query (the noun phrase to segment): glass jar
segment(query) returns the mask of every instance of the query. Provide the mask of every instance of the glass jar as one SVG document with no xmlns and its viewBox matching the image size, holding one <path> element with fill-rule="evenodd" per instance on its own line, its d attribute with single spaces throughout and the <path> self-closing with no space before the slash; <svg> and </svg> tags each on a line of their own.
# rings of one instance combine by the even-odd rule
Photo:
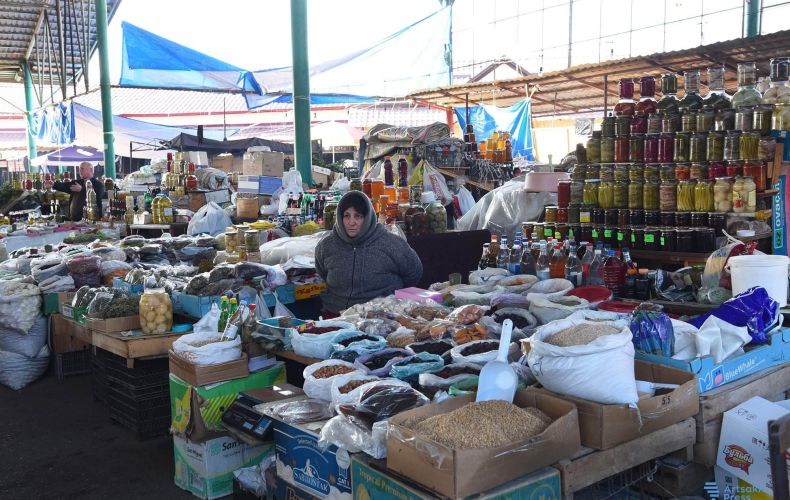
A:
<svg viewBox="0 0 790 500">
<path fill-rule="evenodd" d="M 580 241 L 584 241 L 593 242 L 592 232 L 593 228 L 591 224 L 580 224 Z"/>
<path fill-rule="evenodd" d="M 613 173 L 614 181 L 629 181 L 629 164 L 619 164 L 615 165 Z"/>
<path fill-rule="evenodd" d="M 576 223 L 580 223 L 580 213 L 581 205 L 577 203 L 571 203 L 568 208 L 568 223 L 572 224 Z"/>
<path fill-rule="evenodd" d="M 614 153 L 613 157 L 615 163 L 625 162 L 629 161 L 629 136 L 620 135 L 614 138 Z"/>
<path fill-rule="evenodd" d="M 753 213 L 756 209 L 756 186 L 752 178 L 743 176 L 736 179 L 732 187 L 732 208 L 734 213 Z"/>
<path fill-rule="evenodd" d="M 607 116 L 602 119 L 601 126 L 601 132 L 602 138 L 613 138 L 615 134 L 615 117 L 611 116 Z"/>
<path fill-rule="evenodd" d="M 558 206 L 546 206 L 544 210 L 544 221 L 548 223 L 557 223 L 557 212 Z"/>
<path fill-rule="evenodd" d="M 582 165 L 577 163 L 570 172 L 570 180 L 577 180 L 584 181 L 586 178 L 586 165 Z"/>
<path fill-rule="evenodd" d="M 372 198 L 372 193 L 371 188 L 372 184 L 372 180 L 368 178 L 367 178 L 363 180 L 362 185 L 362 190 L 365 195 L 369 197 L 367 198 Z M 413 199 L 410 202 L 415 203 Z M 419 199 L 416 201 L 419 202 Z M 414 186 L 412 187 L 416 187 L 418 186 Z"/>
<path fill-rule="evenodd" d="M 643 249 L 646 250 L 655 251 L 659 249 L 659 242 L 660 232 L 658 228 L 652 227 L 646 227 L 644 230 L 643 240 L 644 242 Z"/>
<path fill-rule="evenodd" d="M 605 222 L 605 210 L 602 208 L 592 208 L 592 223 L 595 225 L 603 225 Z"/>
<path fill-rule="evenodd" d="M 644 147 L 645 139 L 644 135 L 631 135 L 629 141 L 629 161 L 634 162 L 640 162 L 640 163 L 644 161 Z"/>
<path fill-rule="evenodd" d="M 594 207 L 590 205 L 586 204 L 582 204 L 580 208 L 580 223 L 584 224 L 592 222 L 591 212 Z"/>
<path fill-rule="evenodd" d="M 689 161 L 694 162 L 702 162 L 706 161 L 706 156 L 707 138 L 705 133 L 696 133 L 691 135 L 689 142 Z"/>
<path fill-rule="evenodd" d="M 605 137 L 605 136 L 601 139 L 600 156 L 600 163 L 614 163 L 614 147 L 615 141 L 614 137 Z"/>
<path fill-rule="evenodd" d="M 643 182 L 634 181 L 629 184 L 628 191 L 628 209 L 643 209 Z"/>
<path fill-rule="evenodd" d="M 776 143 L 776 139 L 771 136 L 762 136 L 759 141 L 758 150 L 758 159 L 762 161 L 770 162 L 774 162 Z"/>
<path fill-rule="evenodd" d="M 599 183 L 598 190 L 598 206 L 605 209 L 614 208 L 614 183 L 610 181 L 603 181 L 603 180 Z"/>
<path fill-rule="evenodd" d="M 234 228 L 230 227 L 225 230 L 225 249 L 227 253 L 238 253 L 239 236 L 238 231 Z"/>
<path fill-rule="evenodd" d="M 714 191 L 713 189 L 714 185 L 713 181 L 707 180 L 698 180 L 694 192 L 694 209 L 698 212 L 708 212 L 714 210 Z M 705 220 L 707 221 L 707 216 Z"/>
<path fill-rule="evenodd" d="M 642 181 L 644 178 L 644 166 L 640 164 L 631 164 L 629 167 L 629 181 Z"/>
<path fill-rule="evenodd" d="M 411 220 L 409 224 L 411 236 L 421 236 L 430 234 L 430 225 L 428 216 L 423 207 L 412 207 L 418 209 L 409 217 L 407 217 L 407 221 Z"/>
<path fill-rule="evenodd" d="M 786 131 L 790 130 L 790 99 L 786 98 L 786 97 L 778 100 L 772 115 L 772 129 L 777 130 Z"/>
<path fill-rule="evenodd" d="M 677 164 L 675 167 L 675 179 L 680 181 L 681 180 L 686 180 L 690 179 L 690 164 Z"/>
<path fill-rule="evenodd" d="M 666 179 L 661 182 L 659 190 L 659 207 L 661 211 L 670 212 L 674 212 L 677 207 L 677 182 L 672 179 Z"/>
<path fill-rule="evenodd" d="M 583 203 L 583 190 L 585 185 L 585 181 L 581 180 L 572 180 L 570 183 L 570 204 L 579 204 Z"/>
<path fill-rule="evenodd" d="M 362 182 L 361 178 L 352 178 L 350 181 L 350 188 L 351 190 L 362 191 Z"/>
<path fill-rule="evenodd" d="M 723 157 L 724 145 L 724 135 L 720 132 L 711 132 L 707 134 L 706 143 L 706 156 L 708 161 L 721 161 L 725 158 Z"/>
<path fill-rule="evenodd" d="M 743 166 L 743 172 L 745 176 L 752 177 L 757 188 L 757 192 L 761 192 L 767 190 L 766 176 L 767 178 L 767 168 L 765 163 L 761 161 L 746 161 Z"/>
<path fill-rule="evenodd" d="M 712 162 L 708 164 L 708 178 L 714 180 L 720 177 L 726 177 L 726 164 L 723 162 Z"/>
<path fill-rule="evenodd" d="M 707 132 L 713 130 L 715 122 L 715 111 L 708 109 L 704 109 L 697 112 L 696 119 L 696 128 L 698 132 Z"/>
<path fill-rule="evenodd" d="M 439 233 L 443 233 L 447 231 L 447 213 L 445 208 L 439 200 L 435 200 L 425 207 L 425 211 L 428 218 L 430 232 L 435 234 Z"/>
<path fill-rule="evenodd" d="M 675 134 L 673 146 L 674 152 L 673 158 L 675 162 L 684 162 L 689 161 L 689 149 L 690 135 L 686 133 L 679 133 Z"/>
<path fill-rule="evenodd" d="M 723 159 L 726 160 L 738 160 L 740 157 L 740 132 L 736 131 L 729 131 L 724 138 Z"/>
<path fill-rule="evenodd" d="M 730 108 L 725 108 L 717 111 L 714 123 L 714 128 L 716 131 L 725 132 L 729 131 L 734 130 L 735 126 L 735 110 Z"/>
<path fill-rule="evenodd" d="M 260 234 L 260 230 L 249 230 L 244 233 L 245 246 L 251 251 L 254 252 L 258 252 L 261 245 Z"/>
<path fill-rule="evenodd" d="M 708 212 L 693 212 L 691 215 L 691 222 L 690 227 L 707 227 L 708 223 Z"/>
<path fill-rule="evenodd" d="M 559 207 L 567 208 L 571 200 L 570 199 L 571 181 L 567 180 L 560 180 L 557 185 L 557 202 Z"/>
<path fill-rule="evenodd" d="M 601 131 L 594 131 L 587 141 L 586 144 L 587 161 L 590 163 L 600 163 L 601 159 Z"/>
<path fill-rule="evenodd" d="M 600 179 L 600 164 L 588 164 L 587 167 L 586 179 Z"/>
<path fill-rule="evenodd" d="M 630 133 L 631 116 L 627 115 L 623 115 L 615 117 L 615 136 L 628 136 Z"/>
<path fill-rule="evenodd" d="M 604 224 L 608 226 L 617 226 L 619 222 L 619 212 L 621 211 L 615 208 L 613 209 L 605 209 Z"/>
<path fill-rule="evenodd" d="M 754 132 L 745 132 L 741 134 L 739 142 L 739 158 L 742 160 L 756 160 L 758 157 L 758 152 L 760 137 L 758 133 Z"/>
<path fill-rule="evenodd" d="M 624 181 L 616 181 L 613 186 L 613 206 L 616 208 L 628 208 L 628 182 Z"/>
<path fill-rule="evenodd" d="M 630 242 L 631 234 L 632 233 L 631 228 L 627 227 L 619 226 L 616 232 L 616 243 L 617 247 L 622 248 L 629 248 L 631 244 Z"/>
<path fill-rule="evenodd" d="M 631 224 L 630 217 L 630 209 L 618 209 L 618 226 L 623 227 L 629 226 Z"/>
<path fill-rule="evenodd" d="M 743 164 L 739 161 L 728 161 L 726 164 L 726 176 L 731 177 L 735 177 L 743 175 Z"/>
<path fill-rule="evenodd" d="M 766 135 L 770 134 L 772 125 L 771 121 L 773 106 L 767 105 L 761 105 L 755 107 L 753 111 L 753 119 L 752 130 L 761 135 Z"/>
<path fill-rule="evenodd" d="M 661 113 L 652 113 L 648 115 L 647 122 L 647 134 L 659 134 L 662 130 L 662 121 L 663 119 Z"/>
<path fill-rule="evenodd" d="M 730 177 L 718 177 L 714 185 L 714 210 L 717 212 L 730 212 L 732 209 L 732 204 L 733 200 L 732 189 L 733 179 Z"/>
<path fill-rule="evenodd" d="M 693 111 L 687 111 L 683 113 L 681 120 L 681 132 L 697 132 L 697 113 Z"/>
<path fill-rule="evenodd" d="M 660 223 L 660 210 L 645 210 L 645 219 L 644 221 L 646 226 L 658 226 Z"/>
<path fill-rule="evenodd" d="M 675 165 L 672 163 L 665 163 L 660 166 L 660 180 L 675 180 Z"/>
<path fill-rule="evenodd" d="M 584 183 L 583 196 L 583 203 L 588 204 L 593 206 L 597 206 L 598 202 L 598 188 L 600 183 L 600 179 L 589 179 Z"/>
<path fill-rule="evenodd" d="M 708 218 L 708 223 L 711 228 L 714 229 L 717 237 L 724 235 L 726 228 L 727 215 L 723 213 L 711 212 Z"/>
<path fill-rule="evenodd" d="M 689 180 L 679 180 L 677 188 L 677 210 L 681 212 L 688 211 L 695 211 L 695 200 L 694 196 L 695 192 L 696 182 Z"/>
<path fill-rule="evenodd" d="M 692 163 L 690 169 L 690 179 L 697 180 L 704 179 L 708 179 L 708 169 L 707 165 L 700 163 Z"/>
<path fill-rule="evenodd" d="M 674 134 L 660 134 L 658 141 L 658 146 L 657 163 L 665 163 L 674 161 Z"/>
<path fill-rule="evenodd" d="M 705 227 L 699 227 L 694 229 L 695 239 L 695 251 L 706 253 L 713 252 L 716 248 L 716 237 L 714 229 Z"/>
<path fill-rule="evenodd" d="M 336 212 L 339 203 L 335 201 L 331 201 L 326 204 L 324 208 L 323 218 L 324 220 L 324 230 L 332 230 L 335 224 Z"/>
<path fill-rule="evenodd" d="M 630 221 L 632 226 L 644 226 L 645 222 L 645 217 L 644 210 L 640 209 L 631 209 L 630 212 Z"/>
<path fill-rule="evenodd" d="M 670 227 L 675 225 L 675 212 L 671 211 L 662 211 L 660 215 L 660 223 L 662 226 L 666 226 Z M 673 199 L 677 195 L 673 193 Z M 672 186 L 674 191 L 675 186 Z"/>
<path fill-rule="evenodd" d="M 734 130 L 742 131 L 743 132 L 752 131 L 753 127 L 753 109 L 749 108 L 740 108 L 736 109 L 734 121 Z"/>
<path fill-rule="evenodd" d="M 659 190 L 660 186 L 659 181 L 645 181 L 643 188 L 643 208 L 647 211 L 656 211 L 660 208 L 659 195 L 660 197 Z M 658 224 L 657 220 L 654 224 Z M 650 224 L 647 221 L 646 224 Z"/>
<path fill-rule="evenodd" d="M 679 227 L 686 227 L 690 226 L 691 222 L 691 212 L 675 212 L 675 225 Z"/>
<path fill-rule="evenodd" d="M 673 228 L 669 228 L 665 227 L 660 230 L 659 249 L 661 251 L 674 252 L 676 249 L 676 230 Z"/>
<path fill-rule="evenodd" d="M 683 228 L 679 228 L 675 230 L 676 234 L 676 252 L 689 253 L 694 251 L 694 242 L 695 244 L 694 231 L 691 229 Z"/>
<path fill-rule="evenodd" d="M 423 192 L 422 186 L 418 185 L 410 185 L 409 188 L 409 202 L 413 207 L 421 204 L 422 190 Z"/>
<path fill-rule="evenodd" d="M 660 180 L 660 166 L 657 164 L 645 164 L 643 170 L 643 176 L 645 181 L 656 180 Z"/>
<path fill-rule="evenodd" d="M 602 164 L 599 168 L 599 179 L 603 181 L 610 181 L 610 182 L 614 180 L 614 165 L 608 164 Z"/>
<path fill-rule="evenodd" d="M 647 118 L 641 115 L 633 116 L 630 125 L 630 131 L 631 135 L 638 134 L 645 134 L 647 131 Z"/>
<path fill-rule="evenodd" d="M 170 296 L 164 289 L 158 288 L 146 289 L 140 298 L 139 305 L 139 312 L 142 334 L 162 334 L 171 331 L 173 320 L 173 315 L 172 302 Z"/>
<path fill-rule="evenodd" d="M 659 134 L 646 134 L 643 144 L 643 161 L 646 163 L 658 163 L 658 152 Z"/>
<path fill-rule="evenodd" d="M 664 113 L 662 117 L 662 133 L 675 133 L 679 131 L 681 126 L 681 117 L 679 113 L 673 113 Z"/>
</svg>

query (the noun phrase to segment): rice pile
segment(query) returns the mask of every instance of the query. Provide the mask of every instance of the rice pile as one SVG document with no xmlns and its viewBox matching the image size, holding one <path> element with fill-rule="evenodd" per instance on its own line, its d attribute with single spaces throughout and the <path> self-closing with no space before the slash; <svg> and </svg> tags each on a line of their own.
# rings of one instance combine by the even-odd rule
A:
<svg viewBox="0 0 790 500">
<path fill-rule="evenodd" d="M 573 326 L 555 333 L 544 339 L 545 342 L 560 347 L 565 347 L 579 345 L 585 345 L 604 335 L 609 335 L 618 333 L 622 330 L 618 328 L 607 324 L 597 324 L 585 323 L 587 324 Z"/>
<path fill-rule="evenodd" d="M 412 429 L 423 436 L 449 447 L 458 449 L 481 448 L 494 448 L 523 441 L 544 431 L 551 424 L 551 418 L 535 407 L 521 408 L 504 401 L 493 400 L 481 402 L 470 403 L 448 413 L 434 416 L 421 421 L 412 420 L 404 422 L 404 426 Z"/>
</svg>

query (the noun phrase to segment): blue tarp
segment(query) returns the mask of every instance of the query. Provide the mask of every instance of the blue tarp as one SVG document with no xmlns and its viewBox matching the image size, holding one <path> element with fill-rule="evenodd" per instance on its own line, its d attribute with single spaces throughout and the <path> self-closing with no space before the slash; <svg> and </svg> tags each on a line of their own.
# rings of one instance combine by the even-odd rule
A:
<svg viewBox="0 0 790 500">
<path fill-rule="evenodd" d="M 486 105 L 469 107 L 469 115 L 475 134 L 479 141 L 489 137 L 495 130 L 510 131 L 513 156 L 522 155 L 530 161 L 534 160 L 534 154 L 531 127 L 531 103 L 530 99 L 525 99 L 514 105 L 507 108 Z M 462 130 L 466 130 L 466 107 L 461 107 L 454 108 L 456 116 Z"/>
<path fill-rule="evenodd" d="M 34 158 L 30 163 L 34 165 L 59 166 L 79 165 L 82 162 L 86 161 L 94 163 L 100 162 L 103 163 L 104 159 L 103 152 L 87 146 L 70 146 L 60 150 L 41 156 Z"/>
<path fill-rule="evenodd" d="M 67 145 L 73 143 L 75 138 L 75 131 L 74 112 L 72 104 L 69 102 L 51 106 L 35 112 L 31 116 L 31 132 L 35 139 L 37 144 L 46 145 Z"/>
</svg>

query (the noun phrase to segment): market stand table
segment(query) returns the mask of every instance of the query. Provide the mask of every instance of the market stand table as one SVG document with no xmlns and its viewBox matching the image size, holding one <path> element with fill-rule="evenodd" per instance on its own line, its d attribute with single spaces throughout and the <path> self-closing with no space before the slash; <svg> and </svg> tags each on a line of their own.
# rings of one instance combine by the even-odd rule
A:
<svg viewBox="0 0 790 500">
<path fill-rule="evenodd" d="M 451 231 L 406 238 L 408 243 L 416 252 L 423 266 L 423 274 L 416 287 L 427 289 L 433 283 L 447 281 L 450 274 L 459 273 L 466 280 L 469 272 L 478 269 L 483 244 L 490 242 L 491 234 L 489 230 L 475 230 L 473 231 Z"/>
<path fill-rule="evenodd" d="M 184 222 L 178 222 L 170 224 L 133 224 L 129 226 L 129 233 L 132 235 L 139 235 L 148 238 L 156 238 L 161 237 L 164 233 L 168 233 L 172 236 L 178 236 L 186 234 L 188 224 Z"/>
</svg>

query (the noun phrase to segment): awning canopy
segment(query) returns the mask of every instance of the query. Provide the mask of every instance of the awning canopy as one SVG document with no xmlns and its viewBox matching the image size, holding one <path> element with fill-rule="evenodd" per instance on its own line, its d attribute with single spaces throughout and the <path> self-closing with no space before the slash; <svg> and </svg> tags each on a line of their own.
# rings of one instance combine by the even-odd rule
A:
<svg viewBox="0 0 790 500">
<path fill-rule="evenodd" d="M 363 131 L 347 124 L 333 121 L 317 124 L 311 127 L 311 138 L 315 140 L 320 140 L 324 150 L 328 150 L 334 147 L 353 146 L 358 146 L 360 140 L 363 135 Z"/>
<path fill-rule="evenodd" d="M 64 148 L 42 156 L 39 156 L 31 160 L 31 164 L 37 166 L 77 166 L 86 161 L 93 163 L 104 162 L 104 157 L 103 152 L 86 146 L 75 146 L 77 145 Z"/>
<path fill-rule="evenodd" d="M 280 152 L 289 155 L 293 155 L 294 148 L 292 144 L 283 143 L 259 138 L 252 138 L 226 141 L 206 139 L 199 141 L 197 136 L 185 133 L 181 133 L 166 143 L 168 148 L 181 151 L 205 151 L 210 155 L 214 155 L 224 153 L 230 153 L 236 156 L 242 155 L 248 148 L 256 146 L 265 146 L 269 147 L 271 151 Z M 317 148 L 317 144 L 313 141 L 313 152 L 321 152 Z"/>
</svg>

